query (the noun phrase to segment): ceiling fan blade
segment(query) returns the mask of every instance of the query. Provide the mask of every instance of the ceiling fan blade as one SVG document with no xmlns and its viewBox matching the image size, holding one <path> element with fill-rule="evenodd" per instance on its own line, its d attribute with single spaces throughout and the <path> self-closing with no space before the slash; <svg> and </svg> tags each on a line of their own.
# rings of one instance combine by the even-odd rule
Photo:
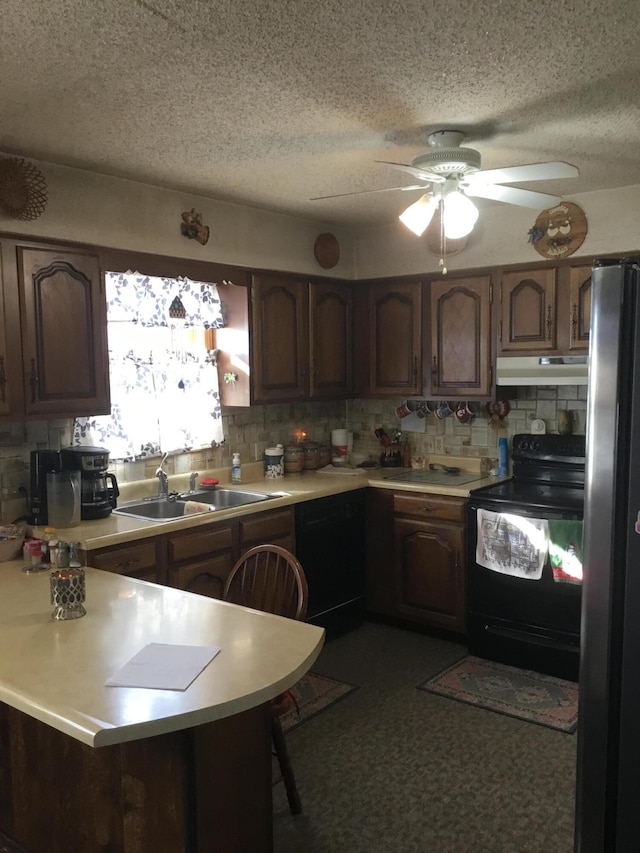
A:
<svg viewBox="0 0 640 853">
<path fill-rule="evenodd" d="M 477 181 L 481 183 L 509 183 L 542 180 L 549 180 L 575 177 L 579 176 L 579 170 L 574 166 L 564 162 L 559 161 L 501 168 L 477 172 L 466 176 L 470 183 Z"/>
<path fill-rule="evenodd" d="M 556 205 L 561 201 L 560 197 L 548 194 L 507 186 L 487 184 L 473 184 L 463 190 L 465 194 L 472 197 L 479 197 L 530 208 L 537 209 L 542 209 Z"/>
<path fill-rule="evenodd" d="M 430 183 L 443 183 L 446 177 L 431 173 L 407 164 L 398 163 L 390 161 L 382 161 L 376 160 L 374 162 L 391 166 L 400 170 L 405 171 L 420 179 Z"/>
<path fill-rule="evenodd" d="M 401 191 L 424 190 L 425 188 L 424 184 L 419 185 L 395 187 L 377 189 L 365 191 L 352 192 L 316 197 L 311 198 L 310 200 L 319 200 L 343 197 L 348 196 L 353 196 L 370 194 L 397 191 Z"/>
</svg>

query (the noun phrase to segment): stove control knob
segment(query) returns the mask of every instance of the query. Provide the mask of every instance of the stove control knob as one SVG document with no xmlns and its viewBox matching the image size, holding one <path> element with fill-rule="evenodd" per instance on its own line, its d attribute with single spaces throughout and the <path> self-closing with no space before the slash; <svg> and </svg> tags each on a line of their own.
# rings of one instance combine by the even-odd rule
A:
<svg viewBox="0 0 640 853">
<path fill-rule="evenodd" d="M 536 440 L 534 441 L 533 441 L 531 445 L 531 449 L 536 452 L 540 451 L 541 447 L 541 445 L 540 441 Z"/>
<path fill-rule="evenodd" d="M 529 444 L 527 440 L 523 438 L 518 444 L 518 448 L 517 446 L 518 451 L 522 452 L 526 452 L 529 448 Z"/>
</svg>

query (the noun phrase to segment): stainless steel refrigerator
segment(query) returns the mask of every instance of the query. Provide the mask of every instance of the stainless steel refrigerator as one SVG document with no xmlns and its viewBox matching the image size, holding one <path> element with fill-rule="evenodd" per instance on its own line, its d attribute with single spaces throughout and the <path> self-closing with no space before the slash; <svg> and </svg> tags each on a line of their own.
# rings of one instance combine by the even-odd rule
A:
<svg viewBox="0 0 640 853">
<path fill-rule="evenodd" d="M 587 461 L 584 524 L 584 569 L 581 641 L 576 818 L 576 851 L 583 853 L 629 853 L 640 850 L 640 258 L 622 261 L 603 260 L 594 265 L 592 276 L 592 306 L 587 424 Z"/>
</svg>

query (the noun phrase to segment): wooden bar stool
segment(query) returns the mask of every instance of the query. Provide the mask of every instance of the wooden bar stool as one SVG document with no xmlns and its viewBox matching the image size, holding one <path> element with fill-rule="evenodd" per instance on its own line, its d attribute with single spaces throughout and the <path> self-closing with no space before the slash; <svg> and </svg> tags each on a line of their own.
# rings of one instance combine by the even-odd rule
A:
<svg viewBox="0 0 640 853">
<path fill-rule="evenodd" d="M 226 581 L 223 596 L 225 601 L 292 619 L 305 620 L 308 597 L 307 581 L 301 564 L 291 552 L 277 545 L 260 545 L 250 549 L 238 560 Z M 301 814 L 302 807 L 281 723 L 281 715 L 287 712 L 296 701 L 289 690 L 270 701 L 273 748 L 280 768 L 292 814 Z"/>
</svg>

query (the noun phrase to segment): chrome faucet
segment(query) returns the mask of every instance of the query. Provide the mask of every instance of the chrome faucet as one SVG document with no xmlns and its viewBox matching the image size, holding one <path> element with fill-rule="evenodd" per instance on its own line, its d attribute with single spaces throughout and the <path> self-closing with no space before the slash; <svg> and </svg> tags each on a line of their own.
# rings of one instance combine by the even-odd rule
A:
<svg viewBox="0 0 640 853">
<path fill-rule="evenodd" d="M 155 475 L 159 480 L 158 497 L 163 498 L 168 498 L 169 493 L 168 478 L 168 473 L 162 468 L 169 454 L 166 452 L 163 457 L 160 464 L 156 470 Z"/>
<path fill-rule="evenodd" d="M 197 472 L 193 472 L 190 474 L 189 485 L 189 492 L 193 493 L 196 489 L 197 479 L 199 475 Z"/>
</svg>

